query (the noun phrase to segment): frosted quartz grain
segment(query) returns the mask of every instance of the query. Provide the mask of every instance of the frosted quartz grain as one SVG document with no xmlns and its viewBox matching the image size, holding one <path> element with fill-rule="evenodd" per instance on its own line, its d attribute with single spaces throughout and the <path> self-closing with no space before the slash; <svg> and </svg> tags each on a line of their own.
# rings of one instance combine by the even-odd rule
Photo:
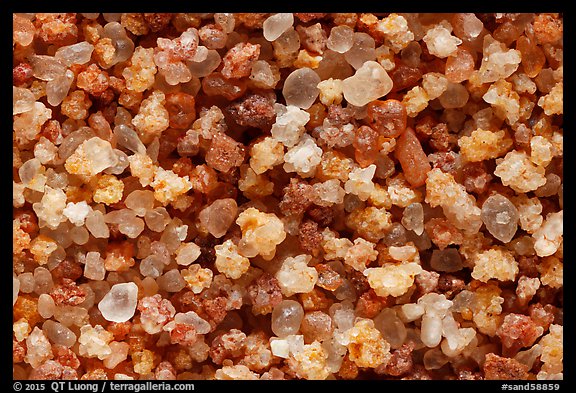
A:
<svg viewBox="0 0 576 393">
<path fill-rule="evenodd" d="M 374 61 L 367 61 L 361 67 L 357 69 L 354 75 L 343 80 L 343 93 L 345 98 L 350 104 L 361 107 L 374 100 L 381 98 L 390 92 L 393 86 L 392 80 L 388 75 L 385 69 L 378 63 Z"/>
<path fill-rule="evenodd" d="M 352 171 L 349 175 L 349 179 L 345 184 L 345 191 L 350 194 L 357 195 L 360 200 L 366 201 L 374 191 L 375 187 L 372 181 L 376 170 L 376 165 L 372 164 L 365 168 L 357 168 Z"/>
<path fill-rule="evenodd" d="M 65 167 L 69 173 L 82 175 L 93 176 L 110 167 L 115 166 L 118 162 L 118 158 L 109 142 L 98 137 L 93 137 L 83 142 L 65 162 Z"/>
<path fill-rule="evenodd" d="M 502 281 L 514 281 L 515 278 L 519 271 L 518 264 L 512 253 L 504 249 L 498 248 L 494 248 L 476 254 L 473 260 L 474 262 L 474 268 L 472 273 L 472 277 L 483 282 L 487 282 L 488 280 L 493 278 Z"/>
<path fill-rule="evenodd" d="M 153 48 L 144 48 L 138 45 L 133 54 L 129 66 L 122 71 L 122 75 L 126 81 L 126 88 L 131 91 L 138 92 L 143 92 L 153 86 L 155 79 L 155 75 L 157 71 L 156 65 L 153 60 L 153 56 L 154 52 Z"/>
<path fill-rule="evenodd" d="M 396 53 L 400 52 L 403 49 L 411 42 L 414 40 L 414 34 L 410 29 L 408 22 L 405 17 L 392 12 L 391 14 L 376 23 L 376 31 L 382 32 L 386 38 L 386 44 Z"/>
<path fill-rule="evenodd" d="M 53 358 L 53 354 L 50 343 L 45 334 L 37 325 L 26 339 L 26 346 L 28 350 L 24 358 L 25 362 L 34 368 L 38 367 L 46 360 Z"/>
<path fill-rule="evenodd" d="M 150 96 L 142 101 L 138 112 L 132 120 L 132 124 L 139 133 L 141 139 L 144 143 L 151 142 L 154 137 L 158 136 L 169 127 L 169 114 L 167 110 L 164 106 L 166 102 L 164 93 L 155 89 Z"/>
<path fill-rule="evenodd" d="M 134 283 L 114 284 L 110 290 L 98 304 L 98 308 L 106 320 L 113 322 L 125 322 L 131 319 L 135 312 L 138 298 L 138 286 Z"/>
<path fill-rule="evenodd" d="M 316 269 L 308 266 L 312 256 L 303 254 L 293 257 L 289 257 L 284 260 L 281 267 L 278 271 L 275 276 L 279 284 L 283 294 L 287 297 L 291 296 L 296 293 L 308 293 L 313 289 L 318 279 L 318 274 Z"/>
<path fill-rule="evenodd" d="M 230 279 L 237 279 L 247 272 L 250 266 L 250 262 L 249 259 L 239 254 L 237 246 L 230 239 L 221 244 L 214 247 L 216 256 L 215 265 L 216 269 Z"/>
<path fill-rule="evenodd" d="M 82 201 L 77 203 L 69 202 L 63 210 L 63 215 L 66 216 L 71 223 L 77 226 L 81 226 L 84 225 L 85 220 L 88 215 L 93 209 L 84 201 Z"/>
<path fill-rule="evenodd" d="M 240 253 L 244 256 L 250 258 L 260 255 L 266 260 L 271 260 L 274 256 L 276 252 L 276 246 L 284 241 L 286 234 L 283 223 L 275 214 L 262 212 L 255 208 L 250 207 L 239 214 L 235 224 L 239 225 L 242 232 L 242 238 L 238 245 Z"/>
<path fill-rule="evenodd" d="M 328 354 L 317 340 L 312 343 L 303 345 L 301 350 L 293 353 L 293 356 L 288 359 L 287 363 L 290 368 L 298 378 L 309 380 L 325 380 L 331 374 L 327 365 Z"/>
<path fill-rule="evenodd" d="M 315 173 L 316 167 L 320 164 L 323 152 L 321 148 L 317 146 L 314 139 L 307 134 L 305 134 L 297 145 L 289 149 L 284 156 L 284 163 L 283 167 L 286 172 L 295 172 L 302 177 L 312 177 Z"/>
<path fill-rule="evenodd" d="M 484 37 L 483 46 L 483 54 L 481 66 L 478 72 L 480 83 L 491 83 L 509 77 L 517 70 L 521 60 L 521 52 L 515 49 L 507 49 L 506 45 L 496 40 L 489 34 Z"/>
<path fill-rule="evenodd" d="M 467 161 L 476 162 L 487 160 L 499 157 L 505 154 L 513 145 L 513 140 L 508 136 L 504 130 L 494 131 L 478 129 L 473 131 L 469 136 L 462 136 L 458 141 L 461 157 Z"/>
<path fill-rule="evenodd" d="M 458 45 L 462 44 L 462 40 L 456 37 L 451 35 L 450 31 L 445 27 L 441 25 L 437 25 L 431 29 L 429 29 L 423 39 L 427 46 L 428 50 L 431 54 L 440 58 L 444 58 L 450 56 L 458 49 Z"/>
<path fill-rule="evenodd" d="M 560 248 L 563 240 L 563 210 L 557 212 L 548 214 L 545 221 L 539 229 L 534 232 L 533 237 L 535 240 L 534 249 L 537 255 L 541 257 L 552 255 Z"/>
<path fill-rule="evenodd" d="M 112 353 L 112 351 L 109 345 L 113 338 L 113 334 L 104 329 L 101 325 L 92 326 L 88 324 L 82 326 L 80 329 L 80 337 L 78 338 L 79 346 L 79 355 L 90 358 L 96 357 L 101 360 L 104 359 Z"/>
<path fill-rule="evenodd" d="M 46 226 L 51 229 L 55 229 L 66 219 L 63 215 L 63 211 L 66 206 L 66 194 L 60 189 L 54 189 L 48 186 L 45 187 L 45 192 L 40 202 L 37 202 L 32 205 L 33 209 L 39 220 L 39 226 L 42 227 Z"/>
<path fill-rule="evenodd" d="M 433 207 L 437 206 L 441 206 L 447 218 L 458 228 L 468 233 L 477 233 L 482 224 L 481 215 L 481 209 L 476 204 L 475 198 L 466 192 L 465 187 L 455 181 L 454 177 L 450 174 L 442 172 L 439 168 L 435 168 L 428 172 L 426 183 L 426 194 L 425 201 Z"/>
<path fill-rule="evenodd" d="M 253 145 L 250 151 L 250 166 L 254 172 L 258 175 L 263 173 L 277 165 L 283 162 L 284 152 L 283 144 L 278 140 L 272 137 L 266 137 L 261 141 Z M 277 125 L 278 121 L 273 126 L 273 127 Z M 302 111 L 304 113 L 308 113 L 303 111 Z"/>
<path fill-rule="evenodd" d="M 192 188 L 192 184 L 189 179 L 189 176 L 180 177 L 171 170 L 165 170 L 159 167 L 155 172 L 154 179 L 149 185 L 154 189 L 154 196 L 156 200 L 165 205 L 176 200 L 177 197 L 186 193 Z"/>
<path fill-rule="evenodd" d="M 353 327 L 347 330 L 345 334 L 350 360 L 354 362 L 358 367 L 369 367 L 374 368 L 388 361 L 389 359 L 390 344 L 383 338 L 381 333 L 374 327 L 374 322 L 369 319 L 358 318 Z"/>
<path fill-rule="evenodd" d="M 271 134 L 273 138 L 279 141 L 289 148 L 297 144 L 305 131 L 304 127 L 310 119 L 310 114 L 294 105 L 289 105 L 285 106 L 281 104 L 275 103 L 274 107 L 276 115 L 276 120 L 271 129 Z"/>
<path fill-rule="evenodd" d="M 496 115 L 500 118 L 506 119 L 509 125 L 513 125 L 519 120 L 521 107 L 520 96 L 516 92 L 512 90 L 512 84 L 500 78 L 498 81 L 490 86 L 488 90 L 482 97 L 484 101 L 492 105 Z"/>
<path fill-rule="evenodd" d="M 15 116 L 13 122 L 13 129 L 16 135 L 16 140 L 29 141 L 34 140 L 41 130 L 42 125 L 52 117 L 52 110 L 48 108 L 41 102 L 37 101 L 33 103 L 32 109 Z"/>
<path fill-rule="evenodd" d="M 497 165 L 494 174 L 500 178 L 503 185 L 508 186 L 519 193 L 524 193 L 536 190 L 546 183 L 545 170 L 542 166 L 538 166 L 531 162 L 527 154 L 523 152 L 511 151 L 502 159 L 496 161 Z"/>
<path fill-rule="evenodd" d="M 558 82 L 547 95 L 540 97 L 537 104 L 544 109 L 545 114 L 549 116 L 555 115 L 559 115 L 563 114 L 563 82 Z"/>
<path fill-rule="evenodd" d="M 434 72 L 430 72 L 423 75 L 422 86 L 427 94 L 428 100 L 432 100 L 439 97 L 447 90 L 449 82 L 445 75 L 438 73 Z"/>
<path fill-rule="evenodd" d="M 417 263 L 411 262 L 409 263 L 396 265 L 392 264 L 386 265 L 382 267 L 368 268 L 363 273 L 367 278 L 369 285 L 375 291 L 378 296 L 386 297 L 387 296 L 400 296 L 407 292 L 409 288 L 413 285 L 415 276 L 422 272 L 422 267 Z"/>
<path fill-rule="evenodd" d="M 335 204 L 339 204 L 343 203 L 346 192 L 341 186 L 340 180 L 336 179 L 331 179 L 324 182 L 318 182 L 313 185 L 313 189 L 315 194 L 315 198 L 314 203 L 320 206 L 331 206 Z"/>
<path fill-rule="evenodd" d="M 546 167 L 551 161 L 554 156 L 555 149 L 553 143 L 547 139 L 540 135 L 536 135 L 530 139 L 530 158 L 533 163 L 540 166 Z"/>
</svg>

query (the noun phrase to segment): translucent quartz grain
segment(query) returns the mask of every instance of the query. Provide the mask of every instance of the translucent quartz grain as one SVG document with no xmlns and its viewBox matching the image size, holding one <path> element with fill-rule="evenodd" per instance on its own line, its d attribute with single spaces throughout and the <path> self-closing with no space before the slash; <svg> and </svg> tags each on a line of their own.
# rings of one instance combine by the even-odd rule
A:
<svg viewBox="0 0 576 393">
<path fill-rule="evenodd" d="M 483 22 L 473 13 L 458 13 L 453 16 L 451 20 L 455 35 L 463 40 L 470 41 L 478 37 L 482 31 L 484 27 Z"/>
<path fill-rule="evenodd" d="M 465 86 L 459 83 L 449 83 L 447 89 L 442 94 L 439 98 L 440 103 L 445 109 L 449 109 L 462 108 L 468 101 L 469 97 L 469 93 Z"/>
<path fill-rule="evenodd" d="M 167 225 L 169 224 L 170 220 L 170 216 L 164 207 L 158 207 L 151 210 L 147 211 L 144 218 L 147 226 L 151 230 L 155 232 L 162 232 Z"/>
<path fill-rule="evenodd" d="M 438 348 L 434 348 L 427 351 L 426 352 L 423 357 L 423 363 L 426 370 L 436 370 L 448 363 L 450 359 Z"/>
<path fill-rule="evenodd" d="M 374 326 L 381 332 L 383 337 L 390 345 L 394 349 L 401 347 L 407 336 L 407 331 L 405 325 L 397 315 L 394 309 L 388 308 L 378 314 L 374 319 Z"/>
<path fill-rule="evenodd" d="M 135 190 L 129 194 L 126 198 L 124 202 L 127 208 L 131 209 L 136 215 L 141 217 L 145 216 L 148 211 L 153 209 L 155 200 L 153 191 L 148 190 Z"/>
<path fill-rule="evenodd" d="M 35 30 L 33 23 L 29 20 L 18 15 L 13 14 L 13 41 L 25 47 L 31 44 L 34 38 Z"/>
<path fill-rule="evenodd" d="M 39 296 L 38 301 L 38 312 L 42 318 L 48 319 L 52 317 L 56 308 L 54 300 L 49 294 L 44 293 Z"/>
<path fill-rule="evenodd" d="M 447 248 L 443 250 L 433 250 L 432 255 L 430 261 L 430 265 L 434 270 L 442 272 L 456 272 L 462 269 L 463 267 L 462 259 L 457 249 L 453 248 Z"/>
<path fill-rule="evenodd" d="M 401 222 L 404 227 L 409 230 L 413 230 L 417 235 L 421 235 L 424 230 L 424 212 L 422 204 L 418 202 L 415 202 L 406 207 L 404 210 Z"/>
<path fill-rule="evenodd" d="M 48 320 L 43 323 L 42 328 L 48 338 L 53 344 L 57 345 L 61 345 L 68 348 L 75 344 L 77 338 L 73 331 L 69 329 L 69 328 L 58 322 L 50 320 Z"/>
<path fill-rule="evenodd" d="M 53 106 L 59 106 L 67 95 L 74 80 L 74 74 L 71 70 L 66 70 L 64 74 L 58 76 L 46 84 L 46 98 L 49 104 Z"/>
<path fill-rule="evenodd" d="M 139 268 L 140 273 L 145 277 L 149 277 L 155 279 L 161 276 L 165 267 L 165 265 L 161 259 L 156 255 L 149 255 L 140 261 Z"/>
<path fill-rule="evenodd" d="M 46 81 L 50 81 L 62 75 L 66 72 L 66 67 L 57 59 L 53 56 L 41 55 L 32 55 L 30 58 L 30 64 L 32 67 L 33 72 L 33 76 L 41 80 Z"/>
<path fill-rule="evenodd" d="M 462 82 L 466 80 L 471 76 L 474 71 L 474 59 L 472 55 L 469 51 L 465 49 L 459 48 L 455 53 L 447 58 L 445 70 L 446 77 L 449 81 L 454 83 L 458 83 Z"/>
<path fill-rule="evenodd" d="M 30 293 L 33 291 L 35 283 L 33 273 L 29 272 L 26 272 L 19 275 L 18 279 L 20 283 L 20 291 L 23 293 Z"/>
<path fill-rule="evenodd" d="M 263 26 L 263 35 L 265 39 L 272 42 L 279 38 L 280 36 L 292 26 L 294 22 L 294 18 L 292 13 L 278 13 L 269 17 L 264 21 Z"/>
<path fill-rule="evenodd" d="M 194 262 L 201 254 L 201 250 L 199 246 L 194 243 L 189 243 L 185 244 L 183 243 L 176 252 L 176 262 L 180 265 L 187 266 Z"/>
<path fill-rule="evenodd" d="M 236 218 L 238 207 L 236 201 L 230 198 L 226 198 L 222 199 L 219 199 L 215 201 L 210 205 L 204 208 L 199 214 L 199 219 L 202 224 L 208 231 L 211 235 L 217 238 L 224 236 Z"/>
<path fill-rule="evenodd" d="M 104 260 L 100 257 L 100 253 L 92 251 L 87 253 L 85 259 L 84 272 L 84 276 L 89 279 L 100 281 L 104 279 L 106 271 L 104 264 Z"/>
<path fill-rule="evenodd" d="M 222 59 L 219 53 L 215 50 L 208 50 L 204 59 L 200 61 L 195 61 L 196 59 L 195 57 L 192 61 L 188 61 L 187 64 L 189 70 L 192 76 L 199 78 L 204 77 L 212 73 L 220 64 Z"/>
<path fill-rule="evenodd" d="M 482 206 L 481 217 L 488 231 L 497 239 L 504 243 L 507 243 L 512 240 L 517 230 L 519 218 L 519 212 L 513 203 L 507 198 L 500 194 L 494 194 L 486 199 Z"/>
<path fill-rule="evenodd" d="M 115 284 L 99 303 L 98 308 L 105 319 L 111 322 L 125 322 L 131 319 L 135 313 L 138 297 L 138 287 L 135 283 L 131 282 L 129 283 Z"/>
<path fill-rule="evenodd" d="M 308 67 L 304 67 L 294 71 L 286 78 L 282 92 L 286 101 L 286 105 L 293 105 L 302 109 L 309 109 L 317 98 L 320 92 L 317 86 L 321 81 L 321 80 L 317 73 Z"/>
<path fill-rule="evenodd" d="M 210 324 L 205 320 L 201 318 L 198 314 L 193 311 L 189 311 L 185 313 L 177 313 L 174 317 L 174 323 L 192 326 L 197 334 L 205 334 L 209 332 L 211 328 Z"/>
<path fill-rule="evenodd" d="M 115 49 L 114 59 L 113 57 L 112 65 L 126 61 L 130 58 L 133 52 L 135 47 L 133 41 L 128 37 L 126 32 L 124 28 L 120 23 L 116 22 L 110 22 L 104 26 L 103 36 L 110 38 Z"/>
<path fill-rule="evenodd" d="M 332 50 L 339 53 L 345 53 L 353 47 L 354 41 L 354 31 L 351 27 L 344 25 L 339 25 L 331 29 L 330 34 L 327 41 L 327 47 Z"/>
<path fill-rule="evenodd" d="M 376 60 L 375 41 L 368 33 L 356 32 L 353 36 L 353 46 L 345 53 L 344 57 L 349 64 L 355 69 L 358 69 L 364 65 L 367 61 Z"/>
<path fill-rule="evenodd" d="M 136 131 L 130 127 L 121 123 L 114 128 L 113 132 L 117 140 L 117 144 L 128 149 L 134 153 L 138 153 L 143 154 L 146 152 L 146 148 L 140 139 Z"/>
<path fill-rule="evenodd" d="M 251 71 L 250 80 L 256 87 L 263 88 L 274 88 L 278 82 L 280 78 L 280 74 L 273 72 L 276 71 L 277 73 L 277 68 L 273 69 L 270 63 L 264 60 L 259 60 L 254 63 Z"/>
<path fill-rule="evenodd" d="M 25 162 L 18 170 L 18 174 L 20 178 L 21 182 L 25 187 L 39 192 L 43 192 L 46 179 L 44 175 L 45 169 L 37 158 L 33 158 Z"/>
<path fill-rule="evenodd" d="M 415 133 L 411 128 L 407 128 L 403 134 L 398 138 L 396 148 L 394 153 L 401 165 L 406 179 L 413 187 L 418 187 L 426 183 L 427 174 L 431 169 L 431 167 L 427 157 Z"/>
<path fill-rule="evenodd" d="M 86 227 L 95 238 L 108 238 L 110 232 L 108 227 L 105 222 L 104 215 L 101 211 L 93 210 L 87 215 L 85 223 Z"/>
<path fill-rule="evenodd" d="M 85 41 L 74 44 L 58 48 L 55 53 L 54 57 L 58 60 L 63 64 L 68 67 L 74 64 L 84 64 L 90 61 L 94 47 L 93 45 Z"/>
<path fill-rule="evenodd" d="M 235 17 L 233 13 L 215 13 L 214 18 L 216 25 L 220 27 L 223 31 L 227 33 L 231 33 L 234 29 L 235 25 Z"/>
<path fill-rule="evenodd" d="M 178 269 L 172 269 L 167 272 L 163 275 L 157 279 L 157 281 L 159 288 L 168 292 L 178 292 L 183 289 L 186 285 L 186 281 L 184 279 L 181 275 Z"/>
<path fill-rule="evenodd" d="M 28 89 L 13 86 L 13 115 L 22 113 L 27 112 L 33 109 L 35 100 L 34 94 Z"/>
<path fill-rule="evenodd" d="M 374 61 L 366 61 L 361 67 L 357 69 L 354 75 L 343 80 L 343 93 L 345 98 L 350 104 L 361 107 L 374 100 L 381 98 L 390 92 L 393 86 L 392 80 L 388 75 L 384 68 L 378 63 Z"/>
<path fill-rule="evenodd" d="M 109 167 L 116 165 L 118 163 L 118 159 L 109 142 L 97 137 L 94 137 L 84 142 L 85 155 L 91 167 L 92 173 L 98 173 Z"/>
<path fill-rule="evenodd" d="M 34 287 L 33 289 L 36 294 L 42 294 L 49 293 L 53 288 L 54 284 L 52 274 L 49 270 L 41 266 L 34 269 Z"/>
<path fill-rule="evenodd" d="M 272 318 L 271 330 L 279 337 L 285 337 L 292 334 L 296 334 L 299 330 L 304 316 L 304 311 L 301 304 L 299 302 L 292 300 L 284 300 L 275 306 L 272 312 Z"/>
<path fill-rule="evenodd" d="M 299 50 L 300 46 L 300 39 L 298 34 L 293 27 L 289 27 L 278 39 L 276 39 L 273 43 L 274 52 L 276 57 L 287 57 L 292 54 L 294 54 Z"/>
</svg>

